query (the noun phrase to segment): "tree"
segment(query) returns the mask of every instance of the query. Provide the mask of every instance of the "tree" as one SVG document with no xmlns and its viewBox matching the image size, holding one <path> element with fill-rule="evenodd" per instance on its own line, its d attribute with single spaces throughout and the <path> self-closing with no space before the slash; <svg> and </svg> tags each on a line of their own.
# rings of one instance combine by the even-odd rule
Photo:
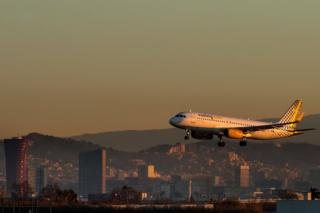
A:
<svg viewBox="0 0 320 213">
<path fill-rule="evenodd" d="M 292 200 L 297 200 L 299 198 L 297 193 L 290 191 L 284 190 L 282 190 L 278 192 L 278 194 L 279 198 L 283 199 Z"/>
<path fill-rule="evenodd" d="M 19 184 L 17 183 L 13 183 L 11 187 L 11 196 L 14 198 L 24 198 L 28 197 L 28 195 L 32 193 L 32 190 L 30 186 L 27 181 L 24 182 Z"/>
<path fill-rule="evenodd" d="M 116 189 L 112 191 L 111 196 L 111 201 L 114 203 L 138 203 L 140 200 L 139 193 L 132 188 L 130 187 L 124 186 L 120 189 Z"/>
<path fill-rule="evenodd" d="M 61 190 L 59 186 L 56 184 L 52 185 L 48 185 L 42 189 L 40 193 L 39 194 L 39 198 L 43 201 L 50 202 L 51 204 L 64 205 L 72 204 L 77 202 L 77 196 L 74 191 L 70 189 L 68 190 Z"/>
</svg>

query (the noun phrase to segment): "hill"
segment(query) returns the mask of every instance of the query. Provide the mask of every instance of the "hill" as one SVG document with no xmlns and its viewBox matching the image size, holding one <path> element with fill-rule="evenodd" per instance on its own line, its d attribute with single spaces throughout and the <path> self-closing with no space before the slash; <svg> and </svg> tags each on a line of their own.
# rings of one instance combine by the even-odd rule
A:
<svg viewBox="0 0 320 213">
<path fill-rule="evenodd" d="M 81 141 L 76 141 L 70 138 L 61 138 L 47 135 L 43 135 L 38 133 L 32 133 L 26 136 L 31 142 L 29 149 L 30 154 L 37 158 L 45 158 L 49 159 L 53 161 L 57 161 L 62 160 L 60 161 L 78 162 L 78 155 L 80 152 L 92 150 L 96 149 L 101 146 L 89 142 Z"/>
<path fill-rule="evenodd" d="M 210 167 L 208 167 L 208 160 L 212 159 L 217 163 L 222 165 L 230 157 L 229 154 L 234 153 L 240 157 L 240 159 L 250 162 L 260 162 L 267 165 L 271 165 L 278 168 L 282 168 L 287 164 L 293 167 L 297 167 L 301 170 L 308 171 L 309 169 L 320 165 L 320 160 L 318 156 L 320 152 L 320 146 L 311 144 L 293 143 L 292 142 L 280 143 L 272 141 L 263 141 L 250 144 L 246 147 L 241 147 L 236 143 L 230 143 L 225 147 L 221 148 L 211 141 L 199 141 L 195 143 L 190 143 L 185 145 L 186 151 L 185 155 L 175 154 L 169 154 L 168 152 L 172 145 L 166 144 L 157 145 L 137 152 L 131 152 L 121 151 L 111 148 L 107 148 L 108 161 L 115 167 L 125 170 L 131 170 L 135 167 L 134 160 L 138 159 L 155 164 L 160 171 L 166 173 L 171 173 L 175 171 L 191 173 L 191 174 L 200 172 L 201 169 L 210 171 Z M 78 164 L 78 156 L 80 152 L 92 150 L 99 148 L 101 146 L 83 141 L 78 141 L 68 138 L 62 138 L 34 133 L 27 135 L 31 142 L 29 152 L 33 157 L 40 158 L 45 158 L 52 161 L 71 162 L 76 165 Z"/>
<path fill-rule="evenodd" d="M 184 135 L 184 131 L 172 128 L 172 129 L 145 130 L 135 130 L 123 131 L 109 132 L 93 134 L 86 134 L 79 136 L 72 137 L 73 139 L 78 140 L 87 141 L 107 147 L 112 147 L 119 150 L 126 151 L 137 151 L 149 148 L 157 145 L 164 144 L 174 144 L 178 142 L 184 142 L 183 139 Z M 190 140 L 189 143 L 196 142 L 196 140 Z"/>
<path fill-rule="evenodd" d="M 184 131 L 182 130 L 170 128 L 170 129 L 153 130 L 129 131 L 124 131 L 108 132 L 93 134 L 86 134 L 78 136 L 72 137 L 73 139 L 78 140 L 87 141 L 107 147 L 112 147 L 119 150 L 128 151 L 137 151 L 149 148 L 156 145 L 165 144 L 174 144 L 178 142 L 186 143 L 183 139 L 184 135 Z M 299 124 L 299 128 L 308 128 L 312 127 L 317 129 L 315 131 L 311 131 L 306 134 L 290 138 L 280 139 L 275 142 L 287 142 L 308 143 L 318 145 L 320 145 L 320 114 L 315 115 L 310 115 L 306 116 L 304 120 Z M 187 143 L 192 143 L 199 141 L 197 140 L 191 140 Z M 276 120 L 274 119 L 263 119 L 266 120 Z M 255 142 L 259 144 L 259 141 Z"/>
<path fill-rule="evenodd" d="M 294 143 L 290 142 L 284 143 L 280 143 L 271 141 L 265 142 L 263 141 L 250 144 L 246 147 L 241 147 L 236 143 L 230 143 L 225 147 L 221 148 L 211 141 L 199 141 L 196 143 L 190 143 L 185 145 L 185 152 L 169 152 L 172 145 L 165 144 L 153 146 L 149 148 L 136 152 L 119 151 L 112 148 L 107 148 L 107 164 L 110 171 L 117 176 L 133 174 L 137 171 L 137 162 L 151 163 L 155 165 L 158 172 L 163 175 L 177 174 L 182 176 L 213 175 L 222 176 L 226 182 L 232 183 L 235 169 L 241 164 L 245 162 L 249 164 L 252 174 L 256 181 L 263 181 L 265 177 L 282 181 L 285 177 L 289 177 L 293 185 L 293 180 L 298 180 L 308 178 L 308 173 L 310 169 L 315 168 L 320 165 L 320 161 L 318 154 L 320 151 L 320 146 L 310 144 Z M 68 138 L 61 138 L 33 133 L 26 136 L 32 141 L 29 151 L 31 158 L 35 164 L 35 159 L 49 160 L 50 177 L 56 182 L 62 185 L 66 183 L 71 184 L 65 187 L 73 187 L 77 180 L 78 156 L 79 152 L 96 149 L 101 146 L 88 142 L 82 141 L 78 141 Z M 4 160 L 3 150 L 0 147 L 0 165 Z"/>
</svg>

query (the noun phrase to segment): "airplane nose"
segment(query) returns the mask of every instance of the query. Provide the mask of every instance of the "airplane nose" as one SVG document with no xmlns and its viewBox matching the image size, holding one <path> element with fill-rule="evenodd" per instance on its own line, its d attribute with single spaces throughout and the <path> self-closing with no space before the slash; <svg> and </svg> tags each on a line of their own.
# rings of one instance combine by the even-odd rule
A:
<svg viewBox="0 0 320 213">
<path fill-rule="evenodd" d="M 173 126 L 177 126 L 177 123 L 178 125 L 181 121 L 181 118 L 176 117 L 172 117 L 169 121 L 169 123 Z"/>
<path fill-rule="evenodd" d="M 170 118 L 169 123 L 172 125 L 174 125 L 174 118 Z"/>
</svg>

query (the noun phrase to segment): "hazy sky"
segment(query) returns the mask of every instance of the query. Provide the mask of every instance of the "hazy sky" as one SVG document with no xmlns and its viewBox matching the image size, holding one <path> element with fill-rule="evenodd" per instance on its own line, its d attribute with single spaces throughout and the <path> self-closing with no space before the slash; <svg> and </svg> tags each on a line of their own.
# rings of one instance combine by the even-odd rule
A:
<svg viewBox="0 0 320 213">
<path fill-rule="evenodd" d="M 304 108 L 307 114 L 320 113 L 320 103 L 319 95 L 320 67 L 320 1 L 212 1 L 177 1 L 167 0 L 156 1 L 60 0 L 18 1 L 0 0 L 0 138 L 25 134 L 34 131 L 61 136 L 68 136 L 82 133 L 130 129 L 145 129 L 169 127 L 167 122 L 170 116 L 179 111 L 190 110 L 208 112 L 232 116 L 257 118 L 281 116 L 295 98 L 304 99 Z"/>
</svg>

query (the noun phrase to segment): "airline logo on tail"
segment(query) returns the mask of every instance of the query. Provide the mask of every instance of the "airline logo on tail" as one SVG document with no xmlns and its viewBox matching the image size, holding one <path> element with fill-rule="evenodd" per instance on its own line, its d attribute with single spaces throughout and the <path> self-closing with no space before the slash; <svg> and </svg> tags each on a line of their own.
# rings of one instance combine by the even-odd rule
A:
<svg viewBox="0 0 320 213">
<path fill-rule="evenodd" d="M 302 106 L 302 101 L 300 100 L 296 100 L 291 106 L 288 110 L 283 116 L 280 120 L 279 123 L 292 123 L 284 126 L 283 125 L 283 129 L 296 129 L 297 127 L 297 123 L 295 122 L 300 122 L 303 118 L 304 114 L 305 113 L 301 112 Z"/>
</svg>

